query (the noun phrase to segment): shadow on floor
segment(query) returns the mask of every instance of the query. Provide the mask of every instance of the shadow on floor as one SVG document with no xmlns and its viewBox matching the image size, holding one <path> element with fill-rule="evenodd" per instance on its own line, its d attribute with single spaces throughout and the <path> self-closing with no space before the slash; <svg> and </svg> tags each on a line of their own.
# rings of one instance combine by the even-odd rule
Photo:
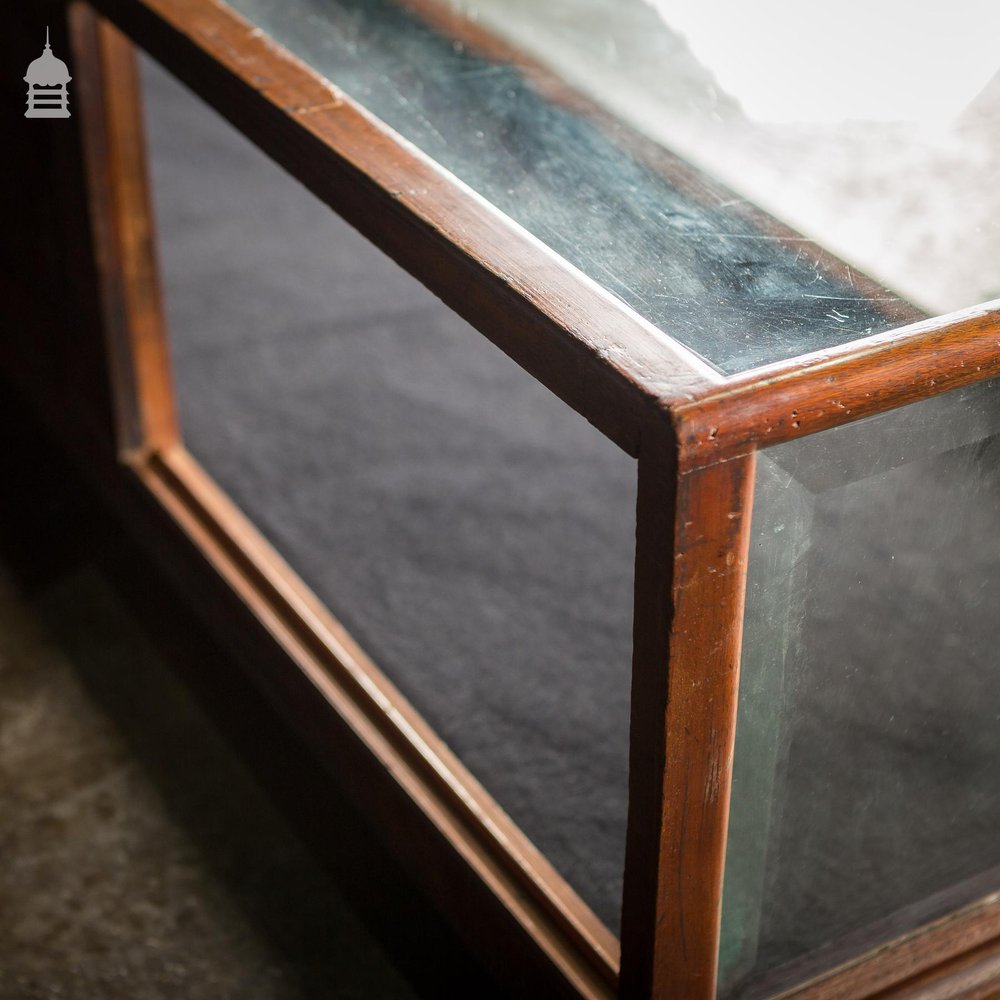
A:
<svg viewBox="0 0 1000 1000">
<path fill-rule="evenodd" d="M 381 846 L 372 831 L 149 565 L 95 505 L 42 436 L 17 413 L 0 413 L 11 468 L 23 470 L 17 485 L 0 498 L 0 623 L 0 844 L 5 862 L 0 875 L 0 995 L 7 997 L 490 997 L 500 993 Z"/>
</svg>

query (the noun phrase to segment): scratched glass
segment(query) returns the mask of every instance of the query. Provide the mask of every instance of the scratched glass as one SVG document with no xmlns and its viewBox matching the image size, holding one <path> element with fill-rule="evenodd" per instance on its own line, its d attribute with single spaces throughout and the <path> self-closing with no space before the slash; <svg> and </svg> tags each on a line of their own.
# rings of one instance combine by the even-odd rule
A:
<svg viewBox="0 0 1000 1000">
<path fill-rule="evenodd" d="M 770 995 L 1000 889 L 1000 679 L 996 656 L 1000 637 L 1000 383 L 986 383 L 770 449 L 760 454 L 754 504 L 720 960 L 721 995 L 734 1000 Z"/>
<path fill-rule="evenodd" d="M 844 2 L 834 15 L 808 4 L 771 0 L 763 5 L 675 0 L 442 0 L 403 5 L 384 0 L 231 0 L 231 5 L 571 263 L 722 371 L 731 373 L 893 328 L 922 315 L 974 304 L 1000 296 L 1000 131 L 993 126 L 999 107 L 1000 5 L 964 0 L 946 5 Z M 843 257 L 843 265 L 809 240 Z"/>
</svg>

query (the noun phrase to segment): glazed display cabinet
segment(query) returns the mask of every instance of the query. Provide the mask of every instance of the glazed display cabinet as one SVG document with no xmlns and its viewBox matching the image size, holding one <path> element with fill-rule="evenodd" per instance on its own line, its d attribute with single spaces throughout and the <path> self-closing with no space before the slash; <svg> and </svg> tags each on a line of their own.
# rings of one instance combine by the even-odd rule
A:
<svg viewBox="0 0 1000 1000">
<path fill-rule="evenodd" d="M 6 384 L 30 404 L 341 784 L 345 785 L 477 952 L 510 980 L 515 995 L 656 998 L 993 996 L 1000 988 L 1000 306 L 998 26 L 954 15 L 943 28 L 915 12 L 905 31 L 878 12 L 819 29 L 790 4 L 782 31 L 731 6 L 566 0 L 548 6 L 495 0 L 96 0 L 23 9 L 4 49 L 28 63 L 50 28 L 52 52 L 69 66 L 68 120 L 17 121 L 6 189 L 10 232 L 3 365 Z"/>
</svg>

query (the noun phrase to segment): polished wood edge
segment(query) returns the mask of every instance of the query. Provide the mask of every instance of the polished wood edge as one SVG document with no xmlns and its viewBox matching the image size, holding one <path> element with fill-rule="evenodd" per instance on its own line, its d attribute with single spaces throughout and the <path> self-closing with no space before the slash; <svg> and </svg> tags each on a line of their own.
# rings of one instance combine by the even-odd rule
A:
<svg viewBox="0 0 1000 1000">
<path fill-rule="evenodd" d="M 222 3 L 205 0 L 93 0 L 94 6 L 319 197 L 458 312 L 534 376 L 629 453 L 636 454 L 640 424 L 666 400 L 692 399 L 697 391 L 722 380 L 714 369 L 580 272 L 332 85 Z"/>
<path fill-rule="evenodd" d="M 104 329 L 116 406 L 117 438 L 125 450 L 167 446 L 179 439 L 164 324 L 152 205 L 149 191 L 141 100 L 135 57 L 130 42 L 85 4 L 75 2 L 68 5 L 68 20 L 73 53 L 78 112 L 81 116 L 91 216 L 100 279 Z"/>
<path fill-rule="evenodd" d="M 896 998 L 924 998 L 939 997 L 943 1000 L 968 996 L 1000 996 L 1000 896 L 998 892 L 885 944 L 812 980 L 770 995 L 771 1000 L 834 1000 L 841 997 Z M 981 988 L 988 992 L 971 994 L 967 990 Z"/>
<path fill-rule="evenodd" d="M 287 565 L 180 445 L 161 452 L 132 458 L 130 465 L 136 475 L 279 643 L 333 711 L 339 715 L 534 940 L 582 997 L 611 997 L 616 989 L 619 943 L 546 860 Z"/>
<path fill-rule="evenodd" d="M 685 461 L 694 469 L 739 457 L 758 447 L 767 447 L 925 399 L 962 386 L 1000 375 L 1000 301 L 995 301 L 768 367 L 744 373 L 709 391 L 697 400 L 671 407 Z"/>
<path fill-rule="evenodd" d="M 326 700 L 470 866 L 581 996 L 609 996 L 617 983 L 618 942 L 375 667 L 178 443 L 157 273 L 134 53 L 127 40 L 83 2 L 71 5 L 77 71 L 83 78 L 91 216 L 94 220 L 108 350 L 118 422 L 117 449 L 121 457 L 195 543 L 278 641 Z"/>
<path fill-rule="evenodd" d="M 891 990 L 879 995 L 875 1000 L 996 1000 L 1000 995 L 1000 941 L 995 940 L 978 949 L 963 953 L 945 965 L 908 982 L 899 990 Z"/>
<path fill-rule="evenodd" d="M 306 671 L 298 669 L 285 643 L 270 630 L 271 617 L 260 618 L 218 570 L 186 527 L 180 523 L 135 470 L 145 462 L 134 453 L 124 465 L 114 448 L 109 426 L 93 418 L 89 397 L 76 386 L 64 386 L 22 369 L 5 367 L 0 374 L 0 388 L 17 398 L 72 463 L 83 481 L 155 562 L 170 583 L 227 649 L 337 784 L 357 804 L 389 849 L 408 867 L 418 883 L 445 911 L 459 936 L 517 995 L 525 984 L 545 997 L 611 997 L 612 988 L 591 984 L 552 959 L 544 934 L 522 922 L 523 910 L 512 909 L 455 846 L 451 830 L 438 828 L 435 819 L 371 750 L 350 719 L 332 708 Z"/>
<path fill-rule="evenodd" d="M 704 1000 L 715 997 L 724 871 L 755 462 L 753 455 L 702 470 L 690 470 L 678 465 L 674 439 L 657 428 L 644 438 L 639 457 L 636 590 L 629 812 L 622 932 L 622 997 L 665 997 Z"/>
</svg>

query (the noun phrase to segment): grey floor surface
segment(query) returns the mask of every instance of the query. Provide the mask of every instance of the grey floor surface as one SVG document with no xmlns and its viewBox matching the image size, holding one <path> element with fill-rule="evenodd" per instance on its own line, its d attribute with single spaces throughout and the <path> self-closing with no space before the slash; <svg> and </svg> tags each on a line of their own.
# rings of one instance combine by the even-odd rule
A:
<svg viewBox="0 0 1000 1000">
<path fill-rule="evenodd" d="M 334 883 L 309 854 L 183 684 L 170 671 L 98 569 L 85 564 L 28 593 L 0 569 L 0 996 L 7 1000 L 146 998 L 285 1000 L 296 998 L 411 998 L 417 995 Z"/>
</svg>

